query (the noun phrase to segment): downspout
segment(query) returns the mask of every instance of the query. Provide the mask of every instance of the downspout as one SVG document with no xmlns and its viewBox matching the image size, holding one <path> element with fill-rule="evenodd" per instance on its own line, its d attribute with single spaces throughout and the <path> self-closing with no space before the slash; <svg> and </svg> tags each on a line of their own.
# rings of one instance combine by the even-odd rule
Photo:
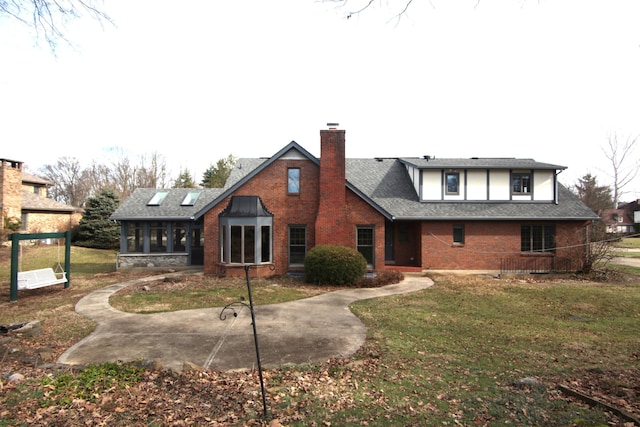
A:
<svg viewBox="0 0 640 427">
<path fill-rule="evenodd" d="M 554 181 L 555 179 L 554 186 L 554 202 L 557 206 L 559 204 L 558 197 L 559 197 L 558 190 L 558 176 L 563 170 L 558 171 L 560 172 L 556 171 L 556 172 L 554 175 Z"/>
</svg>

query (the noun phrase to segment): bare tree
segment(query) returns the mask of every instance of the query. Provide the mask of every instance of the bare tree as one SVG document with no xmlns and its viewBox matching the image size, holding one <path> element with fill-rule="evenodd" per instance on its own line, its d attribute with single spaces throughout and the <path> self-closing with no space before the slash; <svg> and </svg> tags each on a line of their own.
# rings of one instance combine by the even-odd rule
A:
<svg viewBox="0 0 640 427">
<path fill-rule="evenodd" d="M 346 18 L 349 19 L 362 13 L 369 9 L 375 8 L 375 0 L 359 0 L 355 1 L 343 0 L 323 0 L 330 2 L 339 4 L 338 7 L 345 8 L 349 7 L 351 9 L 346 12 Z M 399 20 L 406 14 L 413 1 L 414 0 L 403 0 L 397 2 L 398 6 L 394 8 L 394 11 L 392 15 L 392 19 Z"/>
<path fill-rule="evenodd" d="M 112 162 L 110 170 L 111 172 L 109 179 L 112 187 L 120 200 L 127 199 L 136 187 L 135 181 L 136 173 L 135 168 L 131 163 L 129 157 L 124 155 Z"/>
<path fill-rule="evenodd" d="M 136 169 L 136 177 L 135 186 L 142 188 L 165 188 L 168 184 L 168 172 L 165 158 L 157 152 L 151 153 L 149 158 L 145 155 L 141 156 L 139 164 Z"/>
<path fill-rule="evenodd" d="M 623 192 L 624 187 L 634 180 L 638 173 L 638 168 L 640 165 L 640 159 L 634 156 L 634 151 L 638 141 L 638 136 L 633 137 L 629 136 L 623 142 L 619 141 L 617 134 L 613 133 L 608 135 L 608 146 L 601 149 L 611 164 L 612 172 L 610 175 L 613 180 L 613 195 L 614 207 L 617 207 Z"/>
<path fill-rule="evenodd" d="M 58 159 L 56 163 L 43 166 L 40 171 L 40 175 L 44 178 L 54 183 L 48 190 L 49 197 L 59 202 L 73 206 L 82 207 L 88 195 L 87 189 L 85 186 L 84 171 L 78 159 L 71 157 L 63 157 Z"/>
<path fill-rule="evenodd" d="M 118 152 L 118 157 L 111 162 L 110 177 L 110 187 L 113 188 L 119 199 L 124 200 L 137 188 L 167 188 L 168 170 L 164 157 L 156 152 L 149 155 L 141 155 L 137 164 L 132 163 L 129 157 L 122 148 Z"/>
<path fill-rule="evenodd" d="M 88 17 L 102 24 L 106 22 L 112 24 L 112 20 L 102 9 L 102 1 L 94 0 L 0 0 L 0 15 L 8 16 L 32 28 L 36 35 L 36 39 L 43 38 L 53 51 L 59 41 L 71 44 L 65 33 L 67 23 L 73 20 Z"/>
</svg>

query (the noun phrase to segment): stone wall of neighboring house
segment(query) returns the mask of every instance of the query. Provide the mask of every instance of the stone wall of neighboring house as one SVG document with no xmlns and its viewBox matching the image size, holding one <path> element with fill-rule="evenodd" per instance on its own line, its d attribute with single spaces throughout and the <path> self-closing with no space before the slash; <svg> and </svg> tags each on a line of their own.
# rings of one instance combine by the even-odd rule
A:
<svg viewBox="0 0 640 427">
<path fill-rule="evenodd" d="M 63 232 L 69 230 L 73 230 L 78 224 L 82 217 L 82 213 L 72 212 L 31 212 L 26 214 L 26 224 L 23 224 L 23 230 L 28 233 L 55 232 Z"/>
<path fill-rule="evenodd" d="M 186 254 L 123 254 L 119 253 L 117 256 L 116 263 L 117 268 L 126 268 L 143 267 L 147 268 L 160 267 L 187 267 L 188 255 Z"/>
<path fill-rule="evenodd" d="M 21 218 L 21 198 L 22 176 L 22 163 L 4 159 L 0 159 L 0 203 L 2 219 L 0 222 L 0 229 L 4 227 L 4 219 L 13 217 L 17 218 Z"/>
</svg>

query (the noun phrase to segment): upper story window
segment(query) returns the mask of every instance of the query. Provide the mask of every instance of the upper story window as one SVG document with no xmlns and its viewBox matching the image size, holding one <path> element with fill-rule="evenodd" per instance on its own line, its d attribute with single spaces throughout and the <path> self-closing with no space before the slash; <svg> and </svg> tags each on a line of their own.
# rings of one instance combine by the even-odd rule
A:
<svg viewBox="0 0 640 427">
<path fill-rule="evenodd" d="M 288 194 L 300 194 L 300 168 L 288 168 L 287 175 L 288 173 Z"/>
<path fill-rule="evenodd" d="M 166 197 L 168 193 L 167 191 L 160 191 L 155 193 L 155 195 L 151 198 L 147 204 L 147 205 L 152 206 L 159 206 Z"/>
<path fill-rule="evenodd" d="M 459 195 L 459 184 L 460 174 L 457 172 L 445 172 L 445 194 L 450 195 Z"/>
<path fill-rule="evenodd" d="M 513 173 L 511 183 L 512 181 L 512 194 L 531 194 L 531 173 Z"/>
</svg>

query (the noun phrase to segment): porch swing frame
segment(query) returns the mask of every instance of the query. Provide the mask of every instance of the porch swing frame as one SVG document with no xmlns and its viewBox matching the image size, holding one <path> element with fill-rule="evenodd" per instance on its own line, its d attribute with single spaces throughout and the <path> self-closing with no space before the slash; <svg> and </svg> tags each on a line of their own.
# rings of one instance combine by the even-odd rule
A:
<svg viewBox="0 0 640 427">
<path fill-rule="evenodd" d="M 65 248 L 64 267 L 62 273 L 62 278 L 56 279 L 36 287 L 48 286 L 63 283 L 66 290 L 70 285 L 70 265 L 71 243 L 71 231 L 57 232 L 33 233 L 24 234 L 22 233 L 12 233 L 10 236 L 12 252 L 11 253 L 11 266 L 10 301 L 14 302 L 18 300 L 19 246 L 20 240 L 39 240 L 61 238 L 65 238 Z M 40 270 L 31 270 L 34 272 Z M 50 269 L 42 269 L 45 270 L 54 270 Z"/>
</svg>

